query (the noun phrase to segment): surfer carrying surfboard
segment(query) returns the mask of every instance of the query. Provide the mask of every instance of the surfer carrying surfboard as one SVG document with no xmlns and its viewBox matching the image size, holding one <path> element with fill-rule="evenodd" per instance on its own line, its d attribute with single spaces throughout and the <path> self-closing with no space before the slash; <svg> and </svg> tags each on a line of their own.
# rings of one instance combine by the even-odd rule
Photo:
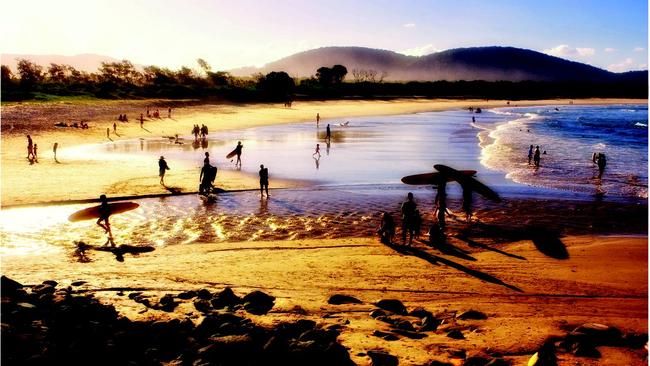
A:
<svg viewBox="0 0 650 366">
<path fill-rule="evenodd" d="M 241 141 L 238 141 L 238 143 L 235 149 L 235 153 L 237 157 L 236 166 L 239 165 L 237 166 L 241 167 L 241 157 L 243 145 L 242 145 Z"/>
<path fill-rule="evenodd" d="M 113 239 L 109 221 L 109 218 L 111 214 L 111 210 L 109 204 L 108 204 L 106 195 L 102 194 L 100 197 L 99 217 L 96 224 L 104 229 L 108 236 L 107 243 L 106 241 L 105 245 L 111 244 L 111 246 L 115 246 Z"/>
</svg>

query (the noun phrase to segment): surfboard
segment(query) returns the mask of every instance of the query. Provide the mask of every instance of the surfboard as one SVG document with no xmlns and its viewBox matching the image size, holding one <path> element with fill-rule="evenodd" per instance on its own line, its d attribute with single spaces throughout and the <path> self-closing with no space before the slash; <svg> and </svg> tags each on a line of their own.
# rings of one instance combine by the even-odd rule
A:
<svg viewBox="0 0 650 366">
<path fill-rule="evenodd" d="M 237 149 L 236 149 L 232 151 L 226 155 L 226 158 L 229 159 L 235 156 L 237 151 Z"/>
<path fill-rule="evenodd" d="M 78 249 L 83 251 L 86 250 L 92 250 L 110 252 L 114 254 L 125 254 L 127 253 L 132 254 L 136 254 L 150 252 L 154 251 L 156 247 L 150 246 L 139 246 L 124 244 L 116 246 L 102 246 L 87 244 L 83 242 L 76 242 Z"/>
<path fill-rule="evenodd" d="M 468 188 L 478 193 L 487 198 L 496 202 L 500 202 L 501 200 L 497 193 L 485 185 L 474 178 L 470 176 L 463 174 L 462 172 L 442 164 L 435 164 L 434 168 L 445 175 L 449 176 L 454 180 L 461 184 L 465 189 Z"/>
<path fill-rule="evenodd" d="M 439 185 L 444 176 L 438 172 L 432 172 L 421 174 L 411 175 L 401 178 L 401 181 L 406 184 L 413 185 Z M 472 170 L 463 170 L 459 172 L 471 176 L 476 175 L 476 171 Z M 453 180 L 451 177 L 447 177 L 447 183 Z"/>
<path fill-rule="evenodd" d="M 83 209 L 78 211 L 69 216 L 68 220 L 72 222 L 82 221 L 85 220 L 96 219 L 100 217 L 99 205 Z M 111 215 L 128 211 L 132 210 L 140 206 L 138 203 L 132 202 L 119 202 L 115 203 L 109 203 L 108 205 L 110 209 Z"/>
</svg>

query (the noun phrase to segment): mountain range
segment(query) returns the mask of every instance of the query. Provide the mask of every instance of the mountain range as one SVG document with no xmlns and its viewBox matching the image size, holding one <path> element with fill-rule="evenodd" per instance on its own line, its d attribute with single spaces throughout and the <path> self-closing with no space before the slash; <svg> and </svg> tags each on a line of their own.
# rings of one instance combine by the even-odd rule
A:
<svg viewBox="0 0 650 366">
<path fill-rule="evenodd" d="M 348 69 L 347 80 L 355 80 L 354 73 L 373 71 L 378 79 L 383 75 L 385 81 L 426 81 L 449 80 L 521 81 L 525 80 L 562 82 L 567 81 L 594 82 L 621 81 L 647 81 L 648 71 L 634 71 L 623 73 L 615 73 L 582 63 L 576 62 L 521 48 L 492 46 L 452 49 L 423 56 L 408 56 L 392 51 L 360 47 L 324 47 L 298 53 L 267 64 L 259 68 L 249 67 L 228 70 L 235 76 L 249 76 L 255 73 L 267 73 L 273 71 L 284 71 L 294 77 L 311 77 L 319 67 L 331 67 L 337 64 L 343 65 Z M 102 62 L 114 62 L 119 60 L 110 57 L 92 54 L 86 54 L 74 56 L 2 54 L 2 64 L 16 70 L 16 58 L 25 58 L 46 67 L 51 63 L 68 64 L 80 70 L 91 72 L 95 72 Z"/>
</svg>

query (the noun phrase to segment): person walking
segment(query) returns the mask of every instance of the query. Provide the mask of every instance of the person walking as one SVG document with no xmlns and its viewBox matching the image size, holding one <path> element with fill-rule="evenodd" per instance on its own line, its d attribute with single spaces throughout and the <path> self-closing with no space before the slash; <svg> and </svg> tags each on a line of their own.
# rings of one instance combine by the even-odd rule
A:
<svg viewBox="0 0 650 366">
<path fill-rule="evenodd" d="M 32 159 L 33 161 L 33 141 L 30 135 L 27 135 L 27 141 L 28 139 L 27 148 L 27 159 L 31 161 Z"/>
<path fill-rule="evenodd" d="M 331 133 L 330 124 L 327 124 L 326 131 L 326 138 L 328 142 L 331 140 Z"/>
<path fill-rule="evenodd" d="M 534 157 L 533 158 L 535 167 L 539 167 L 540 165 L 541 156 L 539 148 L 539 146 L 536 146 L 534 153 Z"/>
<path fill-rule="evenodd" d="M 260 179 L 260 193 L 262 198 L 264 195 L 264 190 L 266 193 L 267 198 L 269 197 L 268 188 L 269 183 L 268 176 L 268 168 L 265 168 L 263 164 L 261 164 L 260 167 L 259 175 Z"/>
<path fill-rule="evenodd" d="M 531 165 L 532 157 L 533 159 L 533 145 L 530 145 L 528 153 L 528 165 Z"/>
<path fill-rule="evenodd" d="M 56 163 L 57 161 L 58 163 L 57 156 L 58 142 L 55 142 L 53 146 L 54 159 Z"/>
<path fill-rule="evenodd" d="M 160 156 L 158 163 L 159 167 L 160 184 L 164 186 L 165 186 L 164 179 L 164 175 L 165 177 L 166 170 L 170 170 L 169 166 L 165 160 L 164 156 Z"/>
<path fill-rule="evenodd" d="M 410 191 L 407 196 L 407 200 L 403 202 L 401 206 L 402 220 L 402 240 L 405 245 L 406 243 L 406 237 L 408 232 L 409 237 L 409 241 L 408 245 L 410 246 L 412 242 L 415 233 L 416 219 L 416 214 L 417 206 L 414 200 L 413 194 Z"/>
</svg>

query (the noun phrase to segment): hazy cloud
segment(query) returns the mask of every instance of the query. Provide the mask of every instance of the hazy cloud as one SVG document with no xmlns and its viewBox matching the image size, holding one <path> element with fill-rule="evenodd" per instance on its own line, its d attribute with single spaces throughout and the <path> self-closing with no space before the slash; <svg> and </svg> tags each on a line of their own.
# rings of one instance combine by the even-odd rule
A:
<svg viewBox="0 0 650 366">
<path fill-rule="evenodd" d="M 401 25 L 406 28 L 412 28 L 416 26 L 416 24 L 414 23 L 408 23 Z"/>
<path fill-rule="evenodd" d="M 586 58 L 595 55 L 595 48 L 583 48 L 577 47 L 575 48 L 568 45 L 560 45 L 553 48 L 544 50 L 543 52 L 550 55 L 560 57 L 578 57 Z"/>
<path fill-rule="evenodd" d="M 441 50 L 435 47 L 431 44 L 427 44 L 422 46 L 399 51 L 397 52 L 404 54 L 404 55 L 417 56 L 421 56 L 426 55 L 440 51 Z"/>
<path fill-rule="evenodd" d="M 617 49 L 613 48 L 605 48 L 604 51 L 609 53 L 617 51 Z"/>
<path fill-rule="evenodd" d="M 636 47 L 632 50 L 635 52 L 641 52 L 645 50 L 645 48 L 641 47 Z"/>
<path fill-rule="evenodd" d="M 626 58 L 625 60 L 619 63 L 609 65 L 607 68 L 609 71 L 616 72 L 622 72 L 642 69 L 647 67 L 647 65 L 643 64 L 636 64 L 633 58 Z"/>
</svg>

